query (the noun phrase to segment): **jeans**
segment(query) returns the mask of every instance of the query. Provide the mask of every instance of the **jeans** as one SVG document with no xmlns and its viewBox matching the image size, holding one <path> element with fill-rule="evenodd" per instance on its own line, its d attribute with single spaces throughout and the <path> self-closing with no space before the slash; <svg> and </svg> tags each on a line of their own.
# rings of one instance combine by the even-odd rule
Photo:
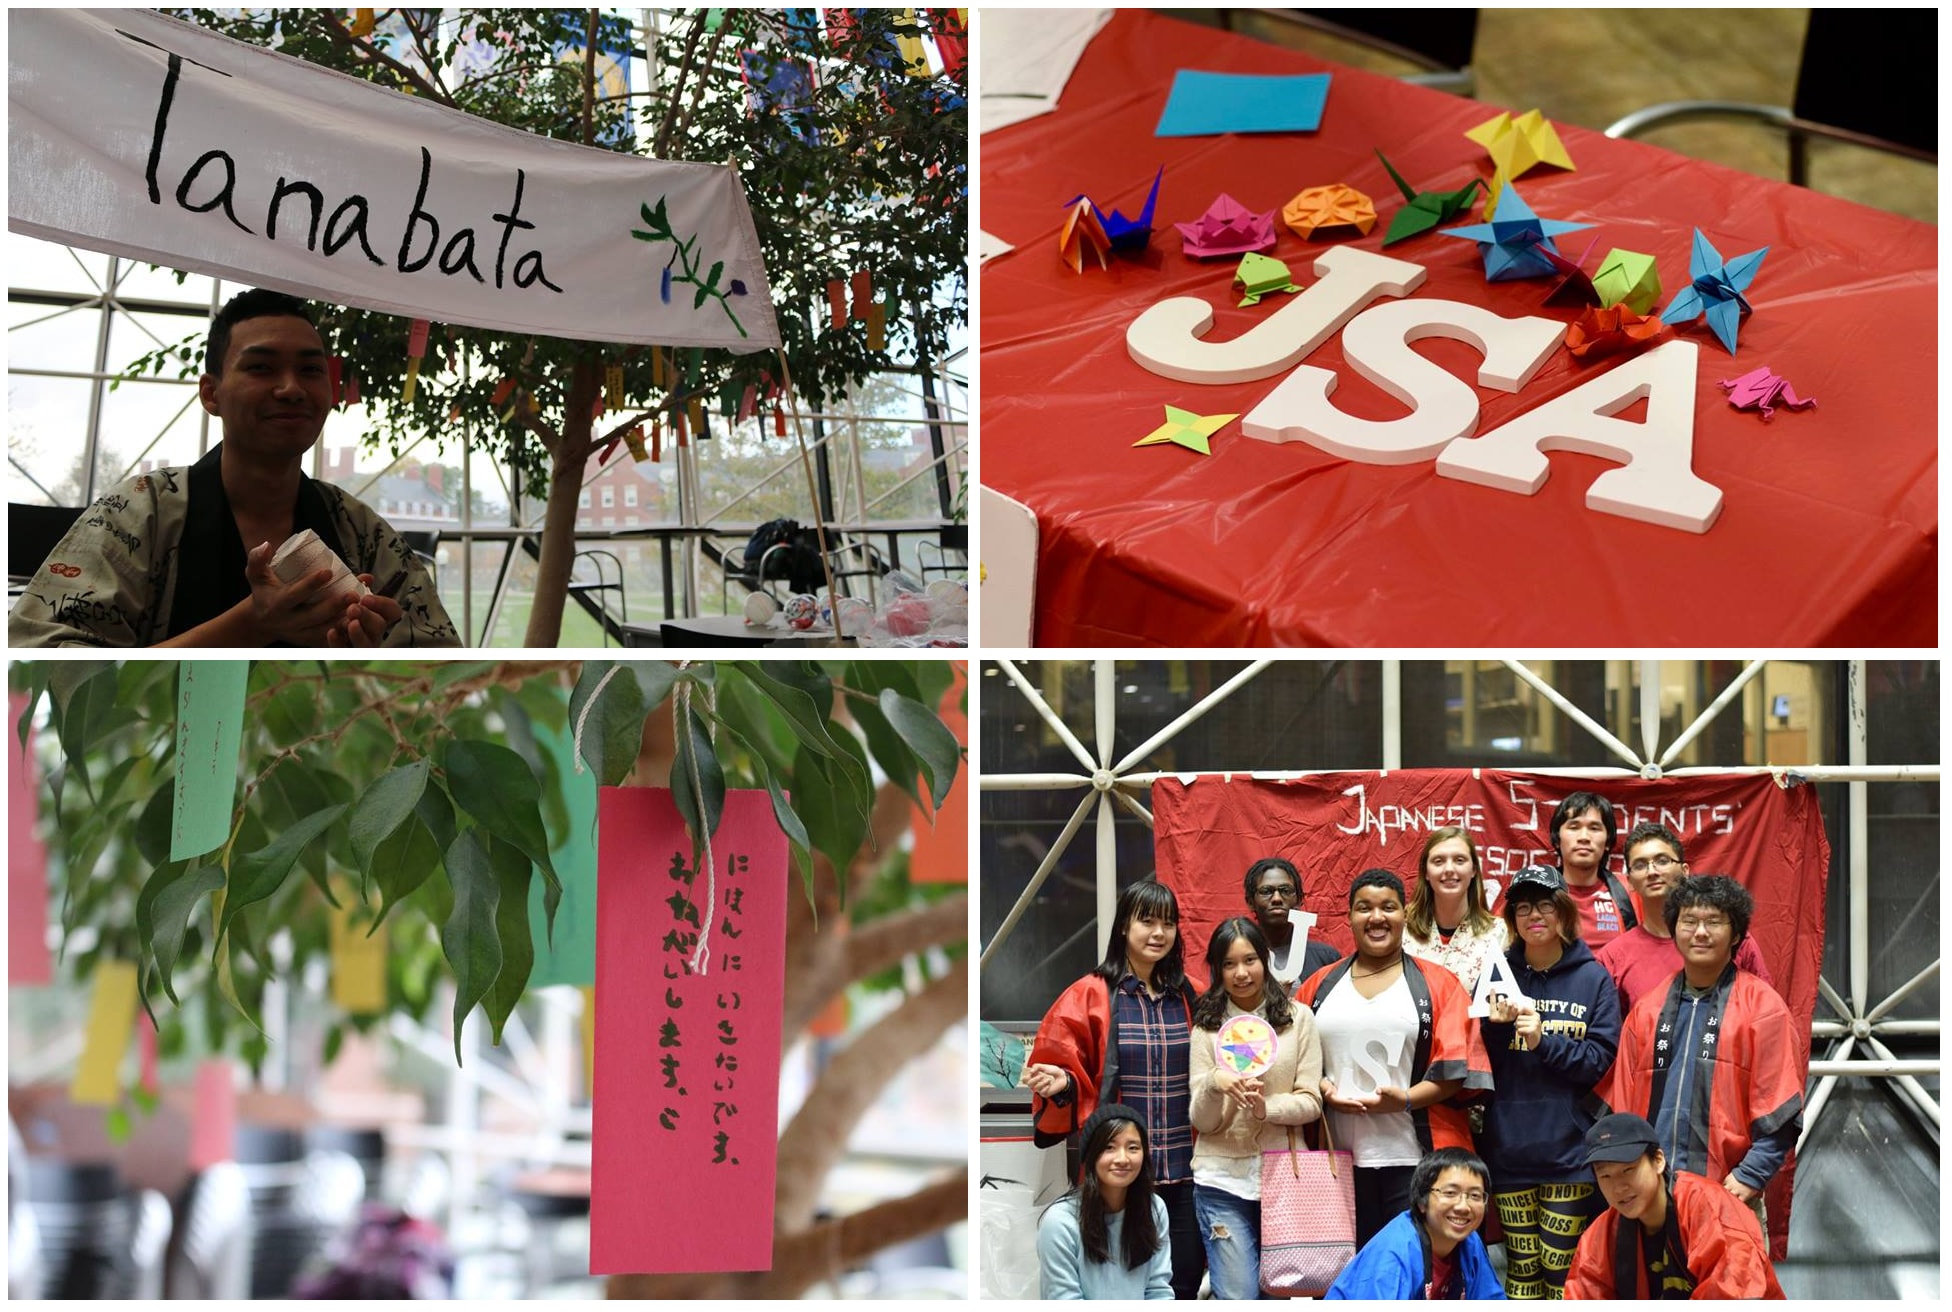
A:
<svg viewBox="0 0 1952 1312">
<path fill-rule="evenodd" d="M 1249 1300 L 1263 1297 L 1260 1286 L 1260 1204 L 1211 1186 L 1196 1185 L 1194 1193 L 1196 1212 L 1204 1245 L 1212 1294 L 1215 1299 Z"/>
<path fill-rule="evenodd" d="M 1194 1201 L 1195 1184 L 1190 1180 L 1156 1185 L 1155 1190 L 1165 1203 L 1169 1216 L 1172 1276 L 1171 1281 L 1176 1299 L 1196 1300 L 1205 1266 L 1205 1258 Z"/>
</svg>

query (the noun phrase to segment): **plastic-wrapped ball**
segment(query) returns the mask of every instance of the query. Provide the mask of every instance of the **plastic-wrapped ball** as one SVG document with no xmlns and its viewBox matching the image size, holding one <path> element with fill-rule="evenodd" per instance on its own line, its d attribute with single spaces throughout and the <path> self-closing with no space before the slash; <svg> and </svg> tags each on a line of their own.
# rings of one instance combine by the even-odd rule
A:
<svg viewBox="0 0 1952 1312">
<path fill-rule="evenodd" d="M 818 601 L 812 596 L 807 594 L 797 594 L 788 599 L 784 606 L 783 613 L 789 625 L 798 630 L 805 630 L 811 628 L 818 618 L 820 609 Z"/>
<path fill-rule="evenodd" d="M 747 624 L 756 626 L 764 625 L 770 622 L 779 611 L 778 603 L 770 594 L 763 592 L 755 592 L 747 596 L 744 605 L 744 614 Z"/>
<path fill-rule="evenodd" d="M 896 598 L 883 609 L 883 619 L 890 634 L 899 637 L 911 637 L 921 635 L 929 629 L 933 620 L 933 609 L 926 599 L 917 594 L 910 594 Z"/>
</svg>

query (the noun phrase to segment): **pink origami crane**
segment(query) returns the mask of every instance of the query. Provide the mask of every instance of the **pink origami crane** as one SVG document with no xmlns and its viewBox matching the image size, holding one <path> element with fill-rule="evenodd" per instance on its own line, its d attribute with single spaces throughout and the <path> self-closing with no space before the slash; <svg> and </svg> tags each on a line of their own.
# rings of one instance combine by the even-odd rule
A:
<svg viewBox="0 0 1952 1312">
<path fill-rule="evenodd" d="M 1274 210 L 1256 214 L 1223 192 L 1196 223 L 1175 223 L 1183 238 L 1183 253 L 1190 257 L 1207 258 L 1237 255 L 1269 249 L 1275 244 Z"/>
<path fill-rule="evenodd" d="M 1766 365 L 1733 380 L 1721 380 L 1719 385 L 1728 392 L 1731 405 L 1738 409 L 1758 409 L 1764 421 L 1771 421 L 1777 405 L 1797 409 L 1814 407 L 1815 398 L 1804 399 L 1797 396 L 1786 378 L 1772 372 Z"/>
</svg>

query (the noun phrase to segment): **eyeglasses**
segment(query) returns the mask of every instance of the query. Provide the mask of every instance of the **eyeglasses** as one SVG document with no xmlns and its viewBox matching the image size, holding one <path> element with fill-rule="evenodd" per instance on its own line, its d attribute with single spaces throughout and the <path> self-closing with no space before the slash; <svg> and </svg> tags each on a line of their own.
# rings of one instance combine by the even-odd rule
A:
<svg viewBox="0 0 1952 1312">
<path fill-rule="evenodd" d="M 1487 1201 L 1487 1195 L 1481 1190 L 1462 1190 L 1455 1187 L 1447 1187 L 1440 1189 L 1433 1189 L 1430 1194 L 1447 1206 L 1455 1205 L 1460 1199 L 1475 1207 L 1483 1207 Z"/>
<path fill-rule="evenodd" d="M 1700 930 L 1706 930 L 1712 933 L 1729 928 L 1730 922 L 1725 918 L 1698 919 L 1691 917 L 1685 917 L 1678 920 L 1676 928 L 1678 934 L 1691 935 Z"/>
<path fill-rule="evenodd" d="M 1634 861 L 1628 866 L 1629 873 L 1646 873 L 1650 871 L 1665 871 L 1680 863 L 1674 858 L 1665 854 L 1655 856 Z"/>
</svg>

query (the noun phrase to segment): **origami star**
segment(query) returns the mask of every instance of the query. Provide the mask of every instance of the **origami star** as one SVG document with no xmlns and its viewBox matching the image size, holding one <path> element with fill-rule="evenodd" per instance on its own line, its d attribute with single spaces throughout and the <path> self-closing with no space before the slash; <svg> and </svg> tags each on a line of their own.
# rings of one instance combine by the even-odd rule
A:
<svg viewBox="0 0 1952 1312">
<path fill-rule="evenodd" d="M 1163 165 L 1156 175 L 1144 207 L 1136 218 L 1127 218 L 1116 208 L 1108 215 L 1082 194 L 1066 203 L 1073 206 L 1082 201 L 1090 204 L 1095 217 L 1108 239 L 1112 251 L 1142 250 L 1147 246 L 1153 227 L 1154 210 L 1163 176 Z"/>
<path fill-rule="evenodd" d="M 1701 315 L 1731 355 L 1736 353 L 1740 317 L 1753 310 L 1744 294 L 1769 250 L 1768 246 L 1725 262 L 1698 227 L 1694 233 L 1690 262 L 1690 282 L 1660 316 L 1668 324 L 1686 323 Z"/>
<path fill-rule="evenodd" d="M 1256 305 L 1263 296 L 1281 292 L 1299 292 L 1303 289 L 1293 282 L 1290 269 L 1284 261 L 1256 253 L 1250 253 L 1243 256 L 1233 284 L 1247 293 L 1239 303 L 1241 307 Z"/>
<path fill-rule="evenodd" d="M 1167 443 L 1177 444 L 1204 455 L 1211 455 L 1209 437 L 1238 417 L 1238 414 L 1203 416 L 1169 405 L 1165 405 L 1166 422 L 1133 445 L 1140 446 Z"/>
<path fill-rule="evenodd" d="M 1641 315 L 1649 314 L 1661 292 L 1655 257 L 1614 247 L 1606 254 L 1591 281 L 1599 296 L 1601 305 L 1608 306 L 1624 303 Z"/>
<path fill-rule="evenodd" d="M 1541 163 L 1569 170 L 1575 167 L 1552 125 L 1539 110 L 1535 109 L 1515 117 L 1508 113 L 1501 113 L 1465 133 L 1467 137 L 1485 148 L 1491 157 L 1498 172 L 1507 180 L 1514 180 Z"/>
<path fill-rule="evenodd" d="M 1070 210 L 1060 234 L 1060 255 L 1076 273 L 1082 274 L 1084 253 L 1088 247 L 1097 260 L 1100 268 L 1108 268 L 1107 254 L 1111 248 L 1109 239 L 1089 201 L 1081 199 L 1072 203 Z"/>
<path fill-rule="evenodd" d="M 1395 242 L 1430 230 L 1464 212 L 1483 181 L 1474 177 L 1464 188 L 1446 192 L 1437 191 L 1418 193 L 1411 188 L 1378 149 L 1377 155 L 1406 200 L 1406 206 L 1395 215 L 1382 243 L 1385 247 Z"/>
<path fill-rule="evenodd" d="M 1271 248 L 1275 243 L 1274 210 L 1255 214 L 1223 192 L 1209 207 L 1198 221 L 1174 224 L 1183 237 L 1183 253 L 1190 257 L 1201 258 L 1235 255 Z"/>
<path fill-rule="evenodd" d="M 1666 327 L 1658 318 L 1640 315 L 1622 303 L 1620 306 L 1588 308 L 1569 326 L 1564 340 L 1567 350 L 1578 359 L 1600 358 L 1633 349 L 1655 338 Z"/>
<path fill-rule="evenodd" d="M 1297 234 L 1307 239 L 1324 228 L 1353 227 L 1366 236 L 1378 219 L 1374 202 L 1366 195 L 1343 183 L 1305 189 L 1292 198 L 1282 210 L 1282 221 Z"/>
<path fill-rule="evenodd" d="M 1484 259 L 1487 281 L 1550 276 L 1556 271 L 1539 248 L 1558 253 L 1551 239 L 1562 233 L 1586 229 L 1594 225 L 1539 219 L 1513 187 L 1506 188 L 1489 222 L 1441 230 L 1442 234 L 1476 241 Z"/>
<path fill-rule="evenodd" d="M 1758 409 L 1764 421 L 1771 421 L 1777 404 L 1794 409 L 1814 407 L 1815 398 L 1806 399 L 1797 397 L 1787 379 L 1762 366 L 1734 380 L 1721 380 L 1718 385 L 1730 393 L 1730 404 L 1738 409 Z"/>
</svg>

